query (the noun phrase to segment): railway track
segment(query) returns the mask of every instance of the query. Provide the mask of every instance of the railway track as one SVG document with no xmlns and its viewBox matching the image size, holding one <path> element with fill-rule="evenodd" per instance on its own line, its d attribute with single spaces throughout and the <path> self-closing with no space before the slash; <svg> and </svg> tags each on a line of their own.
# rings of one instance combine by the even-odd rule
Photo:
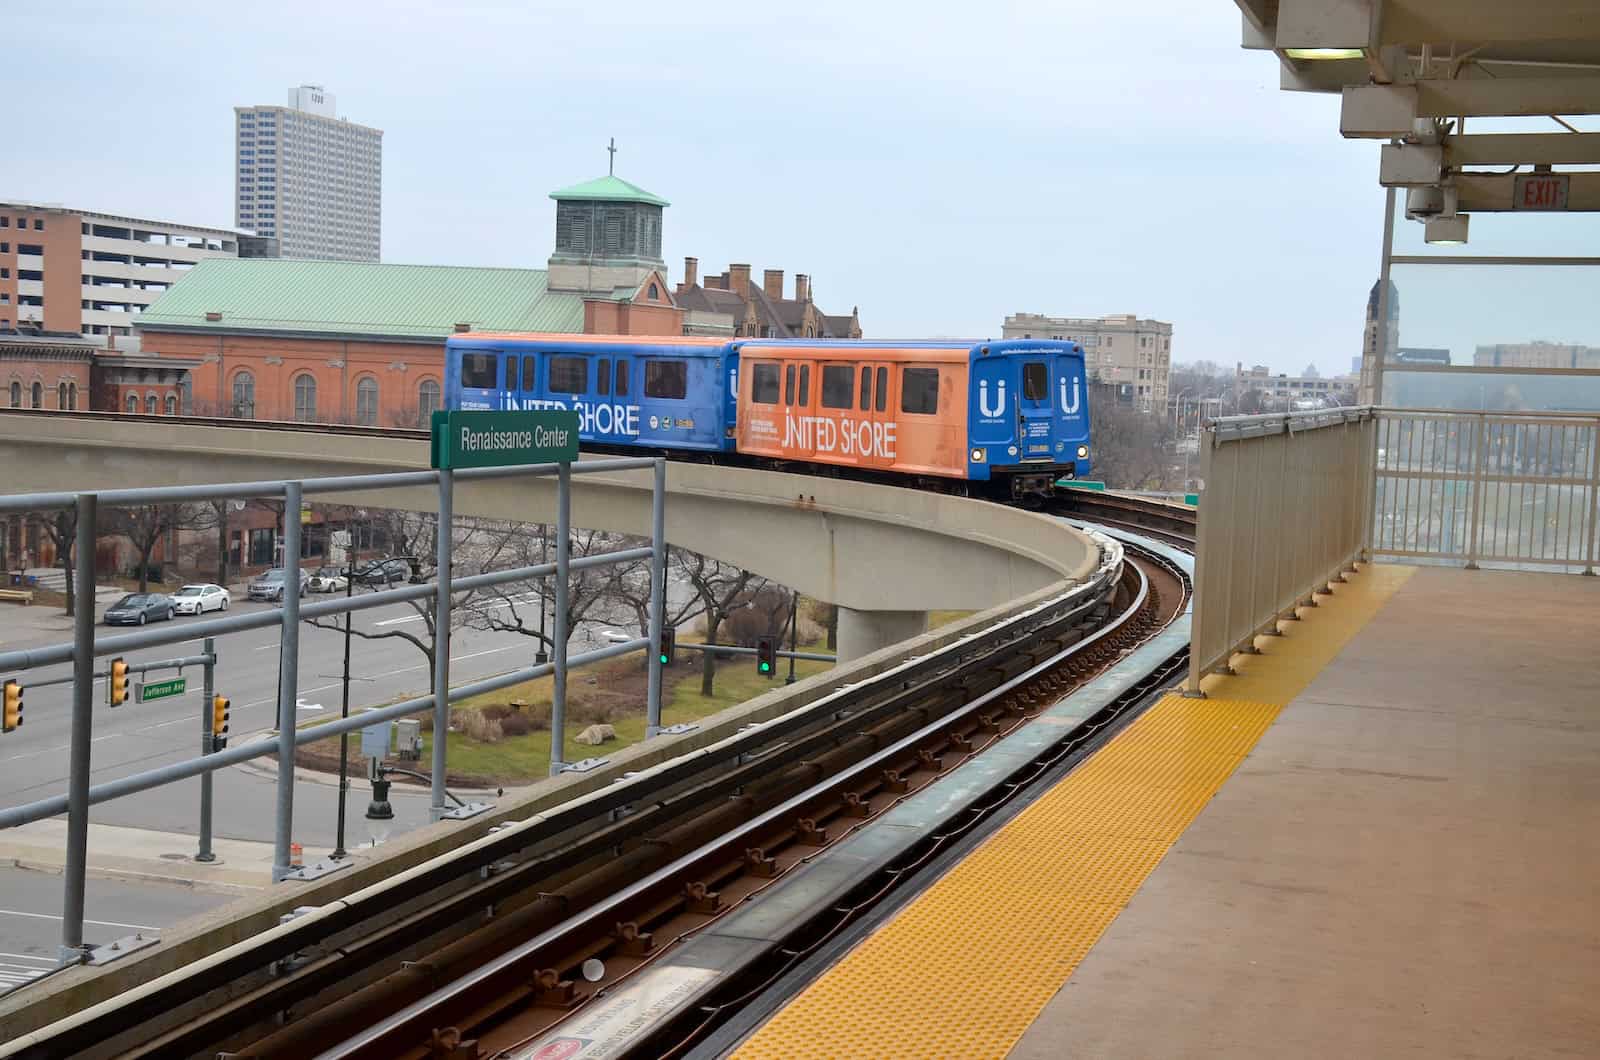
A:
<svg viewBox="0 0 1600 1060">
<path fill-rule="evenodd" d="M 595 998 L 613 991 L 728 914 L 747 905 L 837 843 L 1027 725 L 1044 706 L 1062 698 L 1161 630 L 1185 604 L 1187 587 L 1182 571 L 1153 555 L 1138 555 L 1127 565 L 1106 622 L 1066 628 L 985 663 L 990 681 L 972 675 L 910 687 L 875 724 L 863 725 L 859 716 L 841 720 L 834 747 L 821 754 L 756 760 L 750 781 L 694 820 L 628 836 L 611 849 L 606 864 L 505 904 L 484 926 L 255 1042 L 230 1044 L 235 1057 L 512 1057 Z M 1023 789 L 1014 778 L 964 827 L 933 837 L 910 863 L 889 868 L 860 897 L 806 925 L 788 957 L 729 979 L 726 989 L 748 991 L 761 986 L 882 900 L 919 865 Z M 1071 752 L 1138 700 L 1132 695 L 1109 706 L 1055 749 L 1052 761 Z M 185 1052 L 208 1032 L 196 1025 L 135 1055 Z M 723 1001 L 703 1026 L 683 1028 L 685 1045 L 712 1029 L 736 1010 Z M 459 905 L 480 911 L 487 906 L 483 896 L 463 895 Z M 539 873 L 537 861 L 505 872 Z M 221 1012 L 207 1015 L 207 1024 L 229 1018 Z"/>
</svg>

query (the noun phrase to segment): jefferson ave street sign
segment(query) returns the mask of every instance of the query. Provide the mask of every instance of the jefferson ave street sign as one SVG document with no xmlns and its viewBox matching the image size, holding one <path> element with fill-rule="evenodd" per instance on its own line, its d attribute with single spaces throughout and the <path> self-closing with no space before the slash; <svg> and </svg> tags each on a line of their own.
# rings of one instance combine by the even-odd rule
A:
<svg viewBox="0 0 1600 1060">
<path fill-rule="evenodd" d="M 141 684 L 136 686 L 137 698 L 140 702 L 177 696 L 184 693 L 186 689 L 186 677 L 177 677 L 157 682 L 152 682 Z"/>
<path fill-rule="evenodd" d="M 574 461 L 578 456 L 579 415 L 571 410 L 531 410 L 527 411 L 463 411 L 435 412 L 432 419 L 431 462 L 434 468 L 455 469 Z"/>
</svg>

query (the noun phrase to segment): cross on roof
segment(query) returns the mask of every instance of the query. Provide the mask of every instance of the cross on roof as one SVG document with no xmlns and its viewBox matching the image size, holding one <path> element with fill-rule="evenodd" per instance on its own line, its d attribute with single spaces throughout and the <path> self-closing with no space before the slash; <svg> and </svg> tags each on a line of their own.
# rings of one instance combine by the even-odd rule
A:
<svg viewBox="0 0 1600 1060">
<path fill-rule="evenodd" d="M 609 156 L 608 163 L 608 175 L 614 175 L 614 163 L 616 151 L 614 136 L 612 137 L 607 148 Z"/>
</svg>

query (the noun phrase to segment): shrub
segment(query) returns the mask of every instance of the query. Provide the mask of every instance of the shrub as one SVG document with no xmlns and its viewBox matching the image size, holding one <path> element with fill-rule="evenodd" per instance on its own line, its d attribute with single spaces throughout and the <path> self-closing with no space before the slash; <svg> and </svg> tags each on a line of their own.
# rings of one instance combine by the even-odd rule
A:
<svg viewBox="0 0 1600 1060">
<path fill-rule="evenodd" d="M 512 712 L 499 719 L 498 723 L 504 736 L 509 737 L 525 736 L 531 733 L 534 729 L 533 721 L 525 714 Z"/>
<path fill-rule="evenodd" d="M 486 716 L 484 712 L 475 710 L 464 710 L 457 712 L 461 729 L 469 737 L 482 743 L 497 743 L 503 738 L 503 729 L 500 721 Z"/>
</svg>

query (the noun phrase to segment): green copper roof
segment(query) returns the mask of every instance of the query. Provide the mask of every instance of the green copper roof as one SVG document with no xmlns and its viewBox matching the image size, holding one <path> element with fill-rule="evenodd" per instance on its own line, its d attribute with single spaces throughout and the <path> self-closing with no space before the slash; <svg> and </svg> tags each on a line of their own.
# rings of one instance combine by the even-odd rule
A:
<svg viewBox="0 0 1600 1060">
<path fill-rule="evenodd" d="M 663 207 L 670 206 L 669 202 L 631 183 L 614 176 L 609 175 L 563 189 L 552 192 L 549 197 L 556 200 L 592 200 L 646 203 Z"/>
<path fill-rule="evenodd" d="M 143 328 L 180 327 L 439 338 L 452 333 L 457 322 L 470 324 L 474 330 L 509 331 L 582 332 L 583 308 L 581 297 L 547 292 L 547 272 L 529 269 L 396 265 L 351 262 L 216 258 L 201 261 L 140 315 L 137 322 Z M 207 313 L 221 313 L 221 321 L 206 321 Z"/>
</svg>

